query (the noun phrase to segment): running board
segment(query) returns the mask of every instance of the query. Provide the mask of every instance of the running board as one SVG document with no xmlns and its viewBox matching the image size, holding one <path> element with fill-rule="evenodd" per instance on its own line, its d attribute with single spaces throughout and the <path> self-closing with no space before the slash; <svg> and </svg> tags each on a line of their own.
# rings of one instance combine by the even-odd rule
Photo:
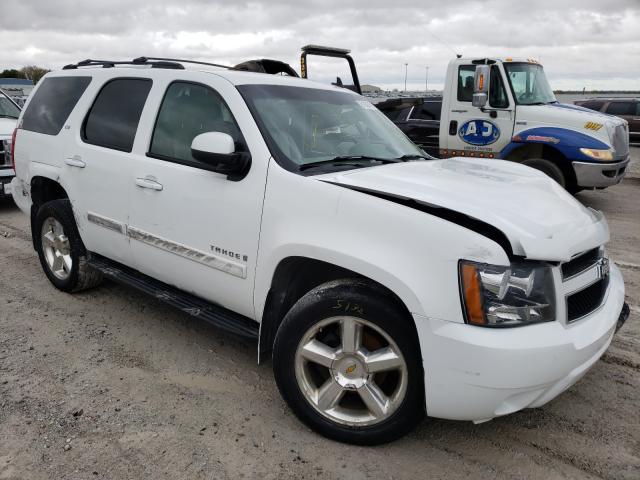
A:
<svg viewBox="0 0 640 480">
<path fill-rule="evenodd" d="M 92 252 L 88 264 L 102 272 L 104 276 L 118 283 L 132 287 L 172 306 L 192 316 L 205 321 L 221 329 L 244 338 L 258 339 L 259 333 L 259 324 L 251 319 L 233 312 L 225 308 L 214 304 L 155 279 L 133 269 Z"/>
</svg>

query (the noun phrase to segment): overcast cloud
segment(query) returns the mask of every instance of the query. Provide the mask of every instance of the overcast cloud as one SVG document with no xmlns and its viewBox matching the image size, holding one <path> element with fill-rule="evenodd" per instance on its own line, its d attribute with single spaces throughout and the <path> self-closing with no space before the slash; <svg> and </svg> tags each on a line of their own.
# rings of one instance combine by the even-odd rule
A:
<svg viewBox="0 0 640 480">
<path fill-rule="evenodd" d="M 34 64 L 54 69 L 87 58 L 128 59 L 142 55 L 192 58 L 232 64 L 251 58 L 274 58 L 286 61 L 297 67 L 300 46 L 310 43 L 350 48 L 357 64 L 362 82 L 379 85 L 385 88 L 404 87 L 404 64 L 408 63 L 408 88 L 424 88 L 425 66 L 429 66 L 429 88 L 441 88 L 447 63 L 457 52 L 467 56 L 509 56 L 539 59 L 544 65 L 553 87 L 559 89 L 640 89 L 640 0 L 538 0 L 523 2 L 512 0 L 473 1 L 377 0 L 347 2 L 340 0 L 209 1 L 205 0 L 101 0 L 83 1 L 61 0 L 3 0 L 0 21 L 1 69 Z"/>
</svg>

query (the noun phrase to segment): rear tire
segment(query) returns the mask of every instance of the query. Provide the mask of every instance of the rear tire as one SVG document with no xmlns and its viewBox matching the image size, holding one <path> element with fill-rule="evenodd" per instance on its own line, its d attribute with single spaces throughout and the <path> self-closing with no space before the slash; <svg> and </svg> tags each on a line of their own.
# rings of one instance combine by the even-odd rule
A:
<svg viewBox="0 0 640 480">
<path fill-rule="evenodd" d="M 76 292 L 97 286 L 102 280 L 102 274 L 88 264 L 87 252 L 79 234 L 69 199 L 61 199 L 48 202 L 39 208 L 33 226 L 34 230 L 33 235 L 40 262 L 45 273 L 53 285 L 60 290 L 67 292 Z"/>
<path fill-rule="evenodd" d="M 550 161 L 545 159 L 527 159 L 521 163 L 530 167 L 538 170 L 544 173 L 555 181 L 564 188 L 566 188 L 566 179 L 561 169 L 557 165 Z"/>
<path fill-rule="evenodd" d="M 299 419 L 324 436 L 343 442 L 366 445 L 386 443 L 403 436 L 420 423 L 425 413 L 422 361 L 416 333 L 410 318 L 390 295 L 381 288 L 361 280 L 347 279 L 328 282 L 315 288 L 300 299 L 286 315 L 276 334 L 273 352 L 273 363 L 275 378 L 282 396 Z"/>
</svg>

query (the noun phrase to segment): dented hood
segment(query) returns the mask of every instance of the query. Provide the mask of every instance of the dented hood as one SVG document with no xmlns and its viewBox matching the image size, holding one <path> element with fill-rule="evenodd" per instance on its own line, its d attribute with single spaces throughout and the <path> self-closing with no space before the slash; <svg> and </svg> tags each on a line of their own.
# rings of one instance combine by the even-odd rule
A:
<svg viewBox="0 0 640 480">
<path fill-rule="evenodd" d="M 574 255 L 607 242 L 609 238 L 609 230 L 603 215 L 599 212 L 585 207 L 555 182 L 539 171 L 508 161 L 482 159 L 453 158 L 444 160 L 407 162 L 322 175 L 314 178 L 365 192 L 384 194 L 388 198 L 411 199 L 427 206 L 451 210 L 491 225 L 502 231 L 510 243 L 514 254 L 532 259 L 552 261 L 567 261 Z"/>
</svg>

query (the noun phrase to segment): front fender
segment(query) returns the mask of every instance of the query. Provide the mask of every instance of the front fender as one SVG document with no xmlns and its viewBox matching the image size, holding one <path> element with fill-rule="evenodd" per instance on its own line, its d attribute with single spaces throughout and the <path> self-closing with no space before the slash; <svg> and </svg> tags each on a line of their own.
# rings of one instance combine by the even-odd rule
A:
<svg viewBox="0 0 640 480">
<path fill-rule="evenodd" d="M 509 265 L 508 255 L 496 242 L 465 227 L 427 213 L 380 198 L 315 179 L 294 174 L 276 166 L 270 169 L 265 198 L 257 266 L 254 298 L 255 312 L 261 317 L 276 269 L 282 260 L 288 257 L 307 257 L 353 271 L 382 285 L 396 294 L 411 313 L 449 321 L 463 322 L 459 296 L 458 275 L 458 260 L 465 259 L 503 265 Z"/>
<path fill-rule="evenodd" d="M 588 148 L 602 150 L 611 148 L 607 144 L 589 135 L 566 128 L 556 127 L 537 127 L 524 130 L 514 134 L 511 142 L 504 147 L 500 154 L 500 158 L 505 159 L 509 157 L 514 151 L 528 144 L 539 144 L 546 145 L 555 149 L 568 159 L 572 160 L 589 161 L 593 161 L 593 159 L 583 154 L 580 150 L 582 148 Z"/>
</svg>

